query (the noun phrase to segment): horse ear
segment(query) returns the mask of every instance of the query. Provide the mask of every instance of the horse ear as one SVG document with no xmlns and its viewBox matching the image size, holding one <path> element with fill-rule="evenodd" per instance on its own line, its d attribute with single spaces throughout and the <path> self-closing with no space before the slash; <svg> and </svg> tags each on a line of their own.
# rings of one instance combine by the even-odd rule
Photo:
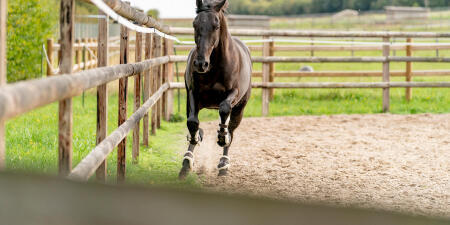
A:
<svg viewBox="0 0 450 225">
<path fill-rule="evenodd" d="M 201 0 L 196 0 L 196 4 L 198 9 L 202 8 L 203 4 L 203 1 Z"/>
<path fill-rule="evenodd" d="M 219 12 L 227 5 L 228 1 L 229 0 L 221 0 L 218 4 L 214 6 L 214 9 L 218 12 Z"/>
</svg>

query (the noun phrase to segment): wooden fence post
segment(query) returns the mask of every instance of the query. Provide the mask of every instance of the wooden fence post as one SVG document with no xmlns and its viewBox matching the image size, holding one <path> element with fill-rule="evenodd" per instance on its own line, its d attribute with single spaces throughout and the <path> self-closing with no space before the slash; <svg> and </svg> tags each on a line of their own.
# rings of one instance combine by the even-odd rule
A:
<svg viewBox="0 0 450 225">
<path fill-rule="evenodd" d="M 154 136 L 156 133 L 156 129 L 160 127 L 160 123 L 158 122 L 160 118 L 160 114 L 159 112 L 160 108 L 159 101 L 153 106 L 152 111 L 152 118 L 151 125 L 152 129 L 151 131 Z M 152 79 L 152 94 L 156 93 L 159 87 L 159 76 L 160 66 L 155 66 L 154 68 L 153 66 Z M 154 58 L 160 57 L 161 55 L 161 38 L 157 35 L 153 35 L 153 53 Z"/>
<path fill-rule="evenodd" d="M 80 51 L 80 39 L 76 39 L 75 44 L 76 42 L 75 53 L 75 64 L 77 65 L 78 71 L 81 71 L 81 61 L 82 63 L 81 57 L 82 51 Z"/>
<path fill-rule="evenodd" d="M 48 40 L 47 38 L 47 44 L 46 49 L 48 58 L 47 67 L 47 75 L 48 77 L 54 75 L 53 72 L 53 39 L 49 38 Z"/>
<path fill-rule="evenodd" d="M 390 52 L 390 48 L 389 37 L 384 37 L 383 40 L 384 43 L 383 48 L 383 55 L 386 59 L 386 60 L 383 64 L 383 82 L 390 82 L 390 62 L 388 61 L 387 60 L 389 56 Z M 383 112 L 385 112 L 385 113 L 390 111 L 390 88 L 383 88 Z"/>
<path fill-rule="evenodd" d="M 270 89 L 266 88 L 263 88 L 262 91 L 262 116 L 265 117 L 269 115 L 270 92 Z M 262 74 L 263 75 L 262 80 L 263 83 L 267 83 L 270 82 L 270 63 L 263 63 Z M 263 47 L 263 56 L 266 57 L 270 55 L 270 43 L 268 42 L 264 42 Z M 263 37 L 264 41 L 269 39 L 268 35 Z"/>
<path fill-rule="evenodd" d="M 406 62 L 406 80 L 407 82 L 411 82 L 412 80 L 412 62 Z M 407 42 L 408 44 L 406 47 L 406 56 L 411 57 L 412 55 L 412 47 L 410 43 L 412 43 L 412 39 L 411 38 L 407 38 Z M 406 88 L 406 94 L 405 92 L 406 101 L 410 101 L 412 97 L 412 88 Z"/>
<path fill-rule="evenodd" d="M 132 154 L 132 159 L 133 163 L 138 163 L 139 158 L 140 144 L 140 120 L 135 127 L 133 133 Z M 141 82 L 142 74 L 136 74 L 134 79 L 135 81 L 135 91 L 134 112 L 135 112 L 140 108 L 141 96 Z M 136 32 L 135 53 L 135 61 L 137 62 L 141 62 L 142 60 L 142 33 Z"/>
<path fill-rule="evenodd" d="M 274 81 L 275 73 L 274 75 L 275 69 L 275 63 L 270 63 L 269 74 L 269 82 L 274 82 Z M 275 56 L 275 42 L 273 41 L 269 43 L 269 55 L 271 56 Z M 270 91 L 270 100 L 271 102 L 274 98 L 274 95 L 275 89 L 271 88 Z"/>
<path fill-rule="evenodd" d="M 6 69 L 7 63 L 6 46 L 7 28 L 6 30 L 7 24 L 7 0 L 0 0 L 0 86 L 5 85 L 7 81 L 6 72 L 7 74 L 7 67 Z M 5 167 L 6 142 L 5 137 L 5 121 L 0 120 L 0 170 L 3 170 Z"/>
<path fill-rule="evenodd" d="M 153 69 L 149 69 L 145 71 L 144 72 L 144 86 L 143 97 L 145 103 L 149 98 L 150 96 L 151 86 L 151 80 L 150 71 Z M 149 145 L 149 113 L 146 113 L 143 120 L 143 144 L 148 147 Z M 145 59 L 147 60 L 151 58 L 152 56 L 152 40 L 153 42 L 152 34 L 146 34 L 145 37 Z"/>
<path fill-rule="evenodd" d="M 170 121 L 171 117 L 173 113 L 173 90 L 170 89 L 164 93 L 164 117 L 166 121 Z M 164 78 L 163 83 L 170 82 L 174 81 L 173 80 L 174 72 L 174 64 L 170 62 L 164 65 Z M 173 55 L 173 41 L 168 39 L 165 39 L 164 44 L 164 55 L 168 56 L 169 55 Z"/>
<path fill-rule="evenodd" d="M 82 59 L 83 67 L 80 67 L 80 71 L 82 68 L 82 70 L 86 70 L 88 69 L 87 66 L 87 53 L 86 44 L 87 40 L 86 38 L 82 38 L 81 41 L 81 45 L 82 45 L 81 49 L 81 53 Z"/>
<path fill-rule="evenodd" d="M 108 103 L 108 91 L 107 84 L 97 86 L 97 136 L 96 141 L 97 145 L 103 141 L 107 137 Z M 99 11 L 99 15 L 104 15 L 104 18 L 99 18 L 99 23 L 98 46 L 98 59 L 97 63 L 98 67 L 104 67 L 108 66 L 108 60 L 109 56 L 108 52 L 109 32 L 109 17 L 104 14 L 100 9 Z M 107 173 L 107 161 L 105 160 L 96 171 L 96 176 L 97 180 L 102 182 L 106 181 Z"/>
<path fill-rule="evenodd" d="M 73 65 L 74 24 L 75 6 L 75 0 L 61 0 L 60 9 L 60 39 L 61 37 L 60 50 L 61 57 L 60 68 L 61 74 L 68 74 L 72 73 Z M 62 100 L 59 104 L 59 176 L 67 176 L 70 172 L 72 168 L 72 129 L 73 125 L 72 98 Z"/>
<path fill-rule="evenodd" d="M 91 62 L 93 58 L 90 51 L 92 50 L 89 47 L 90 43 L 91 45 L 92 39 L 93 38 L 87 38 L 86 41 L 86 50 L 87 58 L 87 62 L 89 66 L 86 68 L 89 69 L 94 68 L 92 67 L 94 66 L 89 63 Z"/>
<path fill-rule="evenodd" d="M 126 77 L 119 80 L 119 105 L 118 126 L 122 125 L 127 119 L 127 100 L 128 78 Z M 117 181 L 122 184 L 125 180 L 126 166 L 126 147 L 127 139 L 126 137 L 118 144 L 117 165 Z M 129 32 L 127 27 L 121 25 L 120 53 L 120 64 L 127 64 L 129 57 Z"/>
<path fill-rule="evenodd" d="M 161 122 L 163 115 L 163 98 L 161 98 L 158 100 L 157 121 L 157 128 L 160 129 L 161 127 Z M 162 86 L 163 82 L 163 69 L 162 65 L 158 65 L 160 66 L 157 66 L 158 71 L 157 78 L 157 86 L 155 90 L 155 92 Z M 158 36 L 159 37 L 159 41 L 157 42 L 159 54 L 158 57 L 161 57 L 163 53 L 163 51 L 162 38 Z"/>
</svg>

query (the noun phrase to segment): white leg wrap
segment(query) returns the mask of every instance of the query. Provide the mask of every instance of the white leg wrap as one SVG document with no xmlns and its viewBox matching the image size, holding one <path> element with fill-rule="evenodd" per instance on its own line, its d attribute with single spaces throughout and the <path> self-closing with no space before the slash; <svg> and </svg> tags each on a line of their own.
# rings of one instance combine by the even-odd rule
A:
<svg viewBox="0 0 450 225">
<path fill-rule="evenodd" d="M 223 147 L 229 147 L 231 143 L 231 137 L 228 127 L 230 120 L 230 116 L 229 116 L 226 121 L 224 125 L 226 125 L 227 128 L 224 128 L 225 133 L 226 131 L 225 140 L 225 146 Z M 217 141 L 219 141 L 219 137 L 218 136 Z"/>
<path fill-rule="evenodd" d="M 198 130 L 193 138 L 190 134 L 189 132 L 187 136 L 187 140 L 190 144 L 191 140 L 193 140 L 198 143 L 196 144 L 199 145 L 200 145 L 201 140 L 200 137 L 199 132 Z"/>
<path fill-rule="evenodd" d="M 225 132 L 227 133 L 225 136 L 225 144 L 227 144 L 223 147 L 229 147 L 231 143 L 231 136 L 229 132 L 228 128 L 225 128 Z M 218 136 L 217 141 L 219 141 L 219 137 Z"/>
<path fill-rule="evenodd" d="M 227 165 L 226 163 L 226 165 L 222 167 L 218 167 L 218 169 L 219 171 L 224 170 L 225 170 L 229 169 L 230 165 L 229 161 Z M 230 161 L 230 158 L 227 156 L 222 156 L 221 159 L 228 159 L 226 160 Z"/>
<path fill-rule="evenodd" d="M 188 151 L 188 152 L 185 153 L 183 160 L 184 162 L 184 160 L 188 160 L 189 162 L 190 168 L 193 169 L 194 158 L 194 154 L 193 153 Z"/>
</svg>

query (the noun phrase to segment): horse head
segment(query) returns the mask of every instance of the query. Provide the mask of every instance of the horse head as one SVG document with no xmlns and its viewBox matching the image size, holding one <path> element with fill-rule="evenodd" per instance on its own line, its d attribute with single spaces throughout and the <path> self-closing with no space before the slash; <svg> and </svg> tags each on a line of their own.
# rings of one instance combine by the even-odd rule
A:
<svg viewBox="0 0 450 225">
<path fill-rule="evenodd" d="M 208 3 L 203 3 L 202 0 L 197 0 L 197 15 L 193 23 L 194 31 L 195 29 L 196 57 L 193 62 L 193 66 L 195 71 L 199 73 L 207 73 L 211 68 L 210 57 L 214 49 L 218 47 L 220 39 L 221 33 L 221 28 L 222 20 L 224 20 L 223 12 L 226 7 L 228 0 L 221 0 L 212 4 Z"/>
</svg>

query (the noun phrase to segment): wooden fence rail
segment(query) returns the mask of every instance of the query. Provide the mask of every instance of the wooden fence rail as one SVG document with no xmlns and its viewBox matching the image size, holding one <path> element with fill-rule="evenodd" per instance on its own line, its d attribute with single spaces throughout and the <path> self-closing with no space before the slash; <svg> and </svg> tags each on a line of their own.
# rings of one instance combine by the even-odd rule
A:
<svg viewBox="0 0 450 225">
<path fill-rule="evenodd" d="M 143 118 L 150 108 L 156 104 L 162 97 L 163 93 L 169 89 L 169 84 L 166 83 L 160 87 L 158 91 L 151 97 L 129 118 L 123 123 L 113 132 L 83 159 L 76 167 L 69 176 L 69 178 L 79 180 L 86 180 L 90 178 L 96 170 L 112 151 L 126 136 L 137 124 Z"/>
</svg>

